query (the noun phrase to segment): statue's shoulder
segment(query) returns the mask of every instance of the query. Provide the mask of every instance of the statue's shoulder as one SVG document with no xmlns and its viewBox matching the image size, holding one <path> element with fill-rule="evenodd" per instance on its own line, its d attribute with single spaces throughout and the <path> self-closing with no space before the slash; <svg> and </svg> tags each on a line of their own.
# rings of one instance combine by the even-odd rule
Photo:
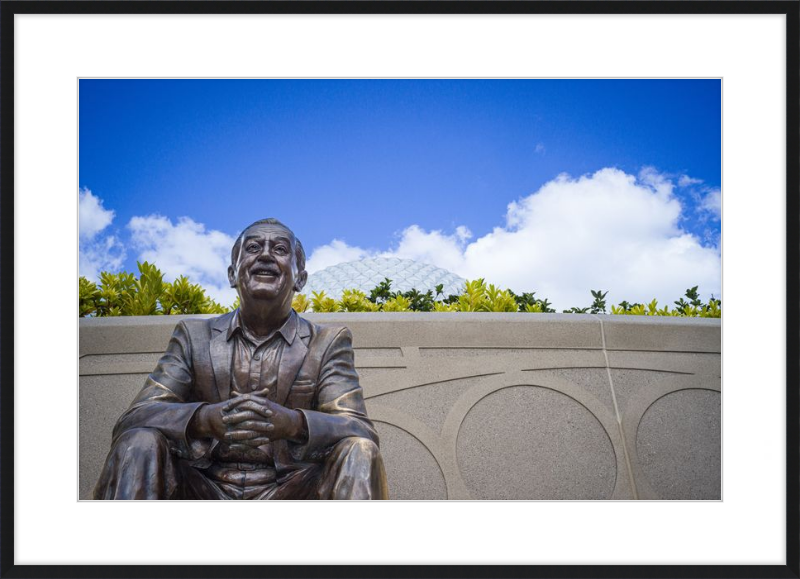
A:
<svg viewBox="0 0 800 579">
<path fill-rule="evenodd" d="M 177 328 L 183 327 L 184 331 L 189 335 L 192 340 L 210 339 L 217 332 L 226 331 L 235 312 L 230 312 L 222 315 L 210 318 L 187 318 L 180 321 Z"/>
</svg>

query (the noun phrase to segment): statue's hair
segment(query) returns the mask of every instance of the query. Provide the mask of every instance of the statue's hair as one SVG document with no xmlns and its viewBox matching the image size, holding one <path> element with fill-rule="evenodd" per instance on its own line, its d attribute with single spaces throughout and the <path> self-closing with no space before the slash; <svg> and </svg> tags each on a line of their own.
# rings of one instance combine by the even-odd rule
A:
<svg viewBox="0 0 800 579">
<path fill-rule="evenodd" d="M 257 221 L 247 226 L 238 237 L 232 248 L 231 255 L 231 264 L 235 265 L 238 259 L 243 239 L 244 233 L 253 226 L 264 224 L 276 225 L 291 233 L 295 241 L 295 254 L 298 271 L 304 271 L 306 258 L 304 249 L 301 242 L 290 228 L 277 219 L 273 218 L 265 218 Z"/>
</svg>

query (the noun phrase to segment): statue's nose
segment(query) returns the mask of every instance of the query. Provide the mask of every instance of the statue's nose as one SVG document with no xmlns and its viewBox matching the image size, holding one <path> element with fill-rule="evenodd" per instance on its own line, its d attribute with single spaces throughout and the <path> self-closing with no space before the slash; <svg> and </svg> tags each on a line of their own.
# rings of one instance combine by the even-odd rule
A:
<svg viewBox="0 0 800 579">
<path fill-rule="evenodd" d="M 257 261 L 267 263 L 274 264 L 278 263 L 277 262 L 266 246 L 259 254 L 257 257 Z"/>
</svg>

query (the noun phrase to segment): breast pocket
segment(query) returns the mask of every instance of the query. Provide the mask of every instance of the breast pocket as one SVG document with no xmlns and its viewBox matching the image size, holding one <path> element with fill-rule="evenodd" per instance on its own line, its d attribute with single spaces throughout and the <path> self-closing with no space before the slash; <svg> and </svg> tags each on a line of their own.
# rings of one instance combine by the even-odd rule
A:
<svg viewBox="0 0 800 579">
<path fill-rule="evenodd" d="M 312 404 L 316 389 L 316 383 L 311 380 L 297 380 L 292 385 L 287 400 L 286 406 L 295 409 L 310 409 Z"/>
</svg>

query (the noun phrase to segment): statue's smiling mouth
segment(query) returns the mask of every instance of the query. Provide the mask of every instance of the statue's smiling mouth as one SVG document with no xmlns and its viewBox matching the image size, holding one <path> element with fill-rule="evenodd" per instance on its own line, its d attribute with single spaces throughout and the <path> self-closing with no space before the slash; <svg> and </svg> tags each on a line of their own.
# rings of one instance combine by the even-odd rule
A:
<svg viewBox="0 0 800 579">
<path fill-rule="evenodd" d="M 251 274 L 256 277 L 270 277 L 268 278 L 277 277 L 280 275 L 280 271 L 277 268 L 266 266 L 257 266 L 251 270 Z"/>
</svg>

